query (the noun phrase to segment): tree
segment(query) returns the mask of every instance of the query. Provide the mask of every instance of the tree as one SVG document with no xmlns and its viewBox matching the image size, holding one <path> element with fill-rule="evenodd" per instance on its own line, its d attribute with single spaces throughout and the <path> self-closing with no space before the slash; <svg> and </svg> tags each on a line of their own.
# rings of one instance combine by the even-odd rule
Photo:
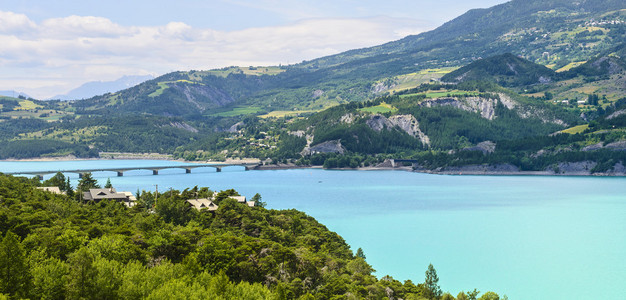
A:
<svg viewBox="0 0 626 300">
<path fill-rule="evenodd" d="M 104 184 L 104 188 L 112 188 L 112 184 L 111 183 L 110 178 L 107 178 L 107 181 L 105 185 Z"/>
<path fill-rule="evenodd" d="M 69 176 L 68 175 L 66 182 L 66 186 L 65 184 L 66 190 L 65 189 L 66 194 L 70 197 L 73 197 L 74 195 L 74 191 L 71 185 L 71 184 Z"/>
<path fill-rule="evenodd" d="M 250 199 L 254 202 L 254 206 L 257 207 L 264 207 L 268 204 L 267 203 L 262 201 L 262 198 L 260 194 L 258 193 L 257 193 Z"/>
<path fill-rule="evenodd" d="M 468 291 L 467 294 L 467 298 L 470 300 L 476 300 L 478 295 L 481 292 L 476 289 L 472 290 L 474 291 Z"/>
<path fill-rule="evenodd" d="M 361 258 L 366 259 L 366 257 L 363 250 L 359 247 L 357 250 L 356 255 L 354 256 Z"/>
<path fill-rule="evenodd" d="M 429 264 L 427 271 L 425 273 L 425 286 L 427 290 L 428 295 L 426 296 L 430 299 L 437 299 L 442 296 L 442 292 L 438 284 L 439 279 L 437 275 L 436 271 L 433 265 Z"/>
<path fill-rule="evenodd" d="M 26 263 L 22 246 L 17 235 L 10 231 L 8 231 L 0 244 L 0 293 L 4 293 L 17 298 L 25 297 L 25 294 L 28 287 L 28 282 L 30 278 L 29 273 L 29 269 Z"/>
<path fill-rule="evenodd" d="M 66 182 L 66 178 L 61 172 L 57 172 L 54 176 L 47 180 L 43 182 L 44 187 L 45 186 L 54 186 L 58 187 L 62 191 L 67 191 L 68 187 Z"/>
<path fill-rule="evenodd" d="M 69 273 L 66 285 L 68 299 L 89 299 L 96 294 L 95 285 L 95 281 L 98 271 L 94 265 L 95 257 L 87 247 L 81 247 L 80 249 L 70 255 L 68 259 L 69 269 Z"/>
<path fill-rule="evenodd" d="M 77 191 L 82 192 L 90 190 L 88 189 L 100 188 L 100 185 L 98 185 L 97 180 L 93 178 L 91 173 L 84 173 L 82 177 L 79 181 L 77 188 Z"/>
</svg>

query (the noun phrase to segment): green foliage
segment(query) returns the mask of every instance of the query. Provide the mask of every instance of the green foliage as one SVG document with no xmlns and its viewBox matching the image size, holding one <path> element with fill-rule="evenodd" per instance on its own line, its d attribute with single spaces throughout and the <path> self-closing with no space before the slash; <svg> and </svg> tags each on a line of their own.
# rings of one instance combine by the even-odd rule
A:
<svg viewBox="0 0 626 300">
<path fill-rule="evenodd" d="M 84 173 L 80 179 L 77 186 L 77 191 L 82 192 L 88 191 L 90 189 L 95 189 L 100 188 L 100 186 L 97 181 L 97 180 L 93 178 L 91 173 Z"/>
<path fill-rule="evenodd" d="M 237 194 L 233 189 L 217 193 L 221 203 L 217 212 L 181 210 L 177 203 L 184 203 L 184 195 L 208 193 L 208 189 L 195 187 L 182 192 L 173 190 L 160 195 L 156 210 L 138 205 L 131 209 L 117 203 L 104 201 L 97 204 L 81 204 L 65 196 L 46 193 L 35 189 L 36 182 L 22 178 L 0 175 L 0 232 L 6 232 L 0 248 L 0 268 L 3 276 L 1 292 L 13 298 L 48 299 L 161 299 L 168 297 L 187 299 L 339 299 L 350 296 L 359 299 L 380 299 L 391 296 L 406 299 L 417 299 L 427 293 L 423 284 L 416 285 L 409 281 L 402 283 L 388 276 L 378 279 L 371 274 L 375 271 L 358 252 L 356 257 L 342 238 L 306 214 L 295 210 L 268 210 L 261 207 L 248 207 L 228 197 Z"/>
<path fill-rule="evenodd" d="M 439 279 L 437 275 L 436 271 L 432 264 L 429 265 L 425 274 L 425 283 L 424 283 L 426 290 L 426 294 L 427 298 L 432 299 L 438 299 L 441 297 L 442 293 L 441 289 L 438 284 Z"/>
<path fill-rule="evenodd" d="M 537 64 L 508 53 L 507 54 L 499 55 L 479 60 L 445 75 L 441 80 L 446 82 L 463 81 L 485 81 L 494 82 L 503 86 L 526 86 L 540 83 L 544 83 L 557 77 L 556 72 L 542 65 Z"/>
<path fill-rule="evenodd" d="M 30 278 L 29 269 L 25 258 L 25 254 L 17 235 L 10 231 L 7 231 L 0 245 L 0 292 L 15 297 L 23 297 L 27 295 L 27 289 L 29 285 Z"/>
</svg>

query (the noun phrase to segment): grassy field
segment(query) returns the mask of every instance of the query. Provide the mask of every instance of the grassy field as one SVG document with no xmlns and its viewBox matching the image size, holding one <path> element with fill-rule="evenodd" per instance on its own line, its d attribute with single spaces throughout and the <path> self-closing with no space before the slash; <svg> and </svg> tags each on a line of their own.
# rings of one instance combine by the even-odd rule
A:
<svg viewBox="0 0 626 300">
<path fill-rule="evenodd" d="M 257 76 L 264 75 L 276 75 L 281 73 L 285 71 L 285 70 L 279 67 L 273 66 L 268 67 L 234 67 L 216 70 L 207 71 L 207 74 L 215 75 L 216 76 L 225 77 L 233 73 L 237 74 L 241 74 Z"/>
<path fill-rule="evenodd" d="M 581 65 L 585 63 L 587 61 L 580 61 L 576 62 L 572 62 L 565 66 L 555 71 L 558 72 L 562 72 L 567 71 L 573 68 Z"/>
<path fill-rule="evenodd" d="M 297 116 L 303 114 L 319 112 L 321 110 L 300 110 L 298 111 L 273 111 L 267 114 L 258 116 L 261 118 L 282 118 L 290 116 Z"/>
<path fill-rule="evenodd" d="M 427 98 L 435 98 L 446 97 L 451 96 L 449 97 L 462 96 L 468 95 L 471 96 L 477 96 L 478 92 L 477 91 L 471 92 L 467 91 L 451 90 L 446 90 L 442 91 L 440 90 L 438 91 L 428 91 L 425 93 L 417 93 L 413 94 L 401 95 L 400 98 L 404 98 L 419 95 L 423 95 L 425 94 Z"/>
<path fill-rule="evenodd" d="M 381 104 L 376 106 L 363 108 L 359 109 L 359 111 L 376 114 L 379 114 L 393 112 L 397 111 L 397 108 L 394 107 L 389 104 L 382 102 Z"/>
<path fill-rule="evenodd" d="M 36 109 L 44 107 L 43 106 L 36 104 L 33 101 L 29 100 L 21 100 L 19 101 L 20 107 L 16 107 L 15 110 L 31 110 Z"/>
<path fill-rule="evenodd" d="M 228 117 L 240 116 L 242 115 L 255 114 L 261 112 L 263 109 L 259 107 L 236 107 L 232 109 L 232 110 L 219 112 L 211 114 L 211 116 Z"/>
<path fill-rule="evenodd" d="M 169 88 L 169 86 L 164 82 L 159 82 L 158 85 L 159 85 L 159 89 L 148 95 L 148 97 L 155 97 L 159 96 L 163 93 L 165 89 Z"/>
<path fill-rule="evenodd" d="M 457 67 L 445 67 L 447 68 L 429 69 L 421 70 L 420 72 L 412 73 L 398 76 L 395 78 L 396 84 L 393 88 L 389 90 L 391 93 L 412 88 L 416 87 L 424 83 L 430 82 L 431 79 L 439 79 L 446 74 L 451 72 L 457 69 Z"/>
<path fill-rule="evenodd" d="M 590 126 L 587 124 L 583 124 L 585 125 L 581 125 L 569 128 L 561 131 L 562 133 L 575 134 L 584 132 Z"/>
</svg>

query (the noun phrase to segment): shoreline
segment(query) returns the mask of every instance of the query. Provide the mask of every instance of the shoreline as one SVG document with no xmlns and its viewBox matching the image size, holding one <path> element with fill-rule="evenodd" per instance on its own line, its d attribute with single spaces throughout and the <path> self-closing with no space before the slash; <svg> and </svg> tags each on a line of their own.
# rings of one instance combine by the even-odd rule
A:
<svg viewBox="0 0 626 300">
<path fill-rule="evenodd" d="M 556 173 L 552 171 L 534 171 L 498 170 L 472 169 L 473 166 L 466 166 L 470 169 L 442 170 L 414 169 L 409 166 L 403 166 L 393 167 L 382 163 L 378 166 L 373 166 L 353 168 L 342 168 L 324 169 L 326 170 L 349 171 L 402 171 L 437 175 L 460 176 L 560 176 L 589 177 L 626 177 L 626 173 L 592 173 L 578 171 L 574 172 L 568 172 Z M 171 155 L 153 154 L 140 154 L 120 153 L 120 155 L 110 157 L 90 158 L 78 158 L 73 156 L 57 157 L 47 157 L 20 159 L 8 159 L 0 160 L 0 162 L 50 162 L 73 161 L 121 160 L 157 160 L 174 161 L 188 163 L 197 163 L 201 164 L 208 163 L 259 163 L 259 166 L 252 169 L 261 171 L 276 170 L 305 169 L 323 169 L 323 166 L 299 166 L 292 164 L 262 165 L 259 159 L 229 159 L 223 162 L 207 161 L 188 161 L 181 159 L 174 159 Z"/>
</svg>

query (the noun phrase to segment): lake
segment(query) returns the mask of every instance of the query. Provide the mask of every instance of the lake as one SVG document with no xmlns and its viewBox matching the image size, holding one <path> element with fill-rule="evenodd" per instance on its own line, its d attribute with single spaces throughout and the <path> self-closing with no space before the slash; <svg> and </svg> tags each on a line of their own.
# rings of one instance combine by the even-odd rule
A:
<svg viewBox="0 0 626 300">
<path fill-rule="evenodd" d="M 388 274 L 401 281 L 408 279 L 422 283 L 429 262 L 435 265 L 442 289 L 455 295 L 462 290 L 494 291 L 511 299 L 624 299 L 626 290 L 626 178 L 586 177 L 498 176 L 446 176 L 397 171 L 333 171 L 314 169 L 263 171 L 245 171 L 239 167 L 228 167 L 218 173 L 212 168 L 194 169 L 190 175 L 181 169 L 162 170 L 157 177 L 148 170 L 125 172 L 122 178 L 111 172 L 93 173 L 102 185 L 108 178 L 119 191 L 154 190 L 157 184 L 159 191 L 205 185 L 213 190 L 235 189 L 249 198 L 259 192 L 269 208 L 282 209 L 294 208 L 305 212 L 341 235 L 355 251 L 360 246 L 379 277 Z M 134 160 L 96 161 L 40 162 L 0 162 L 0 171 L 4 172 L 48 169 L 52 170 L 105 167 L 175 165 L 180 162 Z M 75 188 L 78 174 L 69 174 Z"/>
</svg>

